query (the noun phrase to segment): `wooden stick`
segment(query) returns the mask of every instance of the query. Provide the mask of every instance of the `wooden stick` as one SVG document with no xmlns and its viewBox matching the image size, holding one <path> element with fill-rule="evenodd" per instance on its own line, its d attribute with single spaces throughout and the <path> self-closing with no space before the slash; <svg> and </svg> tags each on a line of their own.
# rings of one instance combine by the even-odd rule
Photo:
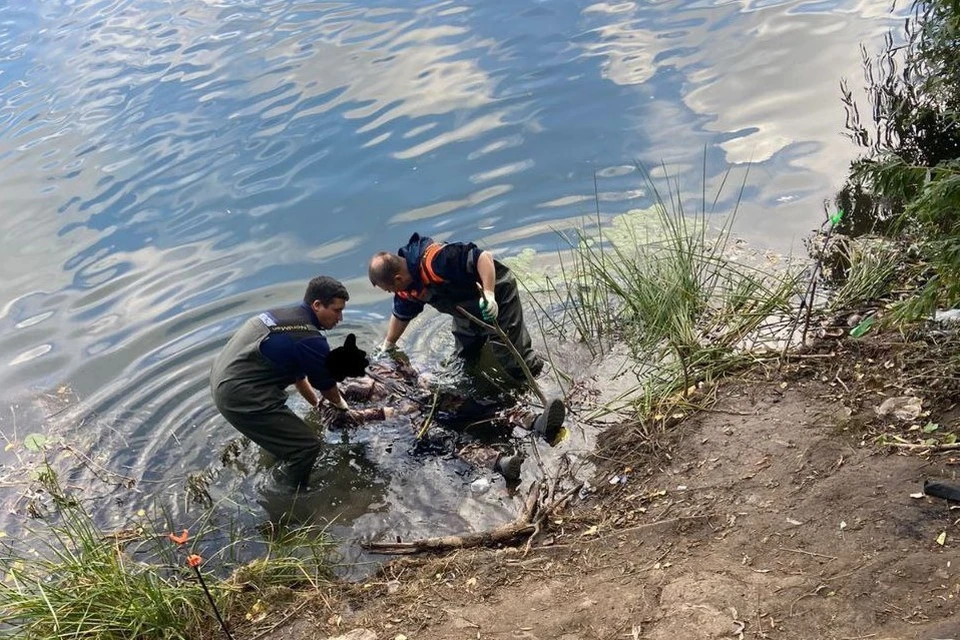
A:
<svg viewBox="0 0 960 640">
<path fill-rule="evenodd" d="M 464 549 L 482 546 L 492 546 L 496 544 L 508 542 L 523 534 L 532 532 L 535 527 L 528 523 L 514 522 L 483 532 L 428 538 L 405 543 L 369 543 L 362 545 L 364 549 L 378 553 L 394 555 L 413 554 L 428 551 L 444 551 L 454 549 Z"/>
<path fill-rule="evenodd" d="M 888 446 L 906 449 L 926 449 L 932 452 L 954 450 L 960 449 L 960 443 L 935 444 L 907 443 L 891 442 L 886 444 Z"/>
<path fill-rule="evenodd" d="M 421 440 L 428 430 L 431 424 L 432 420 L 438 401 L 439 393 L 439 389 L 437 389 L 434 394 L 429 412 L 421 428 L 416 435 L 416 440 Z"/>
<path fill-rule="evenodd" d="M 368 543 L 361 545 L 364 549 L 384 554 L 412 554 L 427 551 L 444 551 L 452 549 L 463 549 L 484 546 L 490 546 L 511 541 L 517 537 L 536 530 L 532 522 L 539 498 L 539 485 L 534 485 L 527 498 L 522 511 L 514 521 L 486 531 L 480 532 L 429 538 L 408 542 L 384 543 Z"/>
<path fill-rule="evenodd" d="M 524 508 L 519 517 L 520 520 L 528 523 L 532 521 L 534 514 L 536 510 L 539 498 L 540 488 L 539 484 L 535 484 L 531 489 L 524 504 Z"/>
<path fill-rule="evenodd" d="M 818 553 L 814 552 L 804 551 L 806 550 L 788 548 L 780 547 L 781 550 L 784 551 L 807 555 L 815 557 L 819 557 L 827 559 L 834 560 L 838 557 Z"/>
<path fill-rule="evenodd" d="M 778 366 L 778 372 L 782 368 L 784 360 L 793 340 L 793 335 L 799 325 L 801 316 L 804 316 L 804 324 L 801 338 L 800 347 L 804 347 L 808 330 L 817 287 L 817 280 L 822 269 L 822 264 L 835 226 L 832 222 L 828 213 L 827 220 L 822 224 L 829 225 L 823 237 L 822 251 L 817 253 L 815 262 L 807 288 L 803 296 L 797 315 L 792 323 L 780 356 L 780 362 Z"/>
<path fill-rule="evenodd" d="M 522 356 L 496 321 L 492 324 L 487 323 L 479 319 L 464 309 L 462 306 L 458 305 L 457 310 L 466 317 L 469 321 L 497 334 L 515 358 L 520 367 L 532 388 L 540 399 L 544 407 L 546 407 L 548 400 L 532 374 Z"/>
</svg>

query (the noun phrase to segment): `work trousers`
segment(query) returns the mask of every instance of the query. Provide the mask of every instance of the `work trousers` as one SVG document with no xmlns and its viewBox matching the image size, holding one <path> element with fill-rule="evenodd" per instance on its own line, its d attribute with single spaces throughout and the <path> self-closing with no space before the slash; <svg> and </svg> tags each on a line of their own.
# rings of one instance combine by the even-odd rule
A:
<svg viewBox="0 0 960 640">
<path fill-rule="evenodd" d="M 543 363 L 532 347 L 532 342 L 524 322 L 516 278 L 509 269 L 498 270 L 495 286 L 495 294 L 498 305 L 497 323 L 517 350 L 534 376 L 538 375 L 542 369 Z M 472 322 L 461 314 L 457 313 L 453 315 L 453 334 L 455 339 L 457 355 L 468 360 L 477 357 L 483 345 L 489 341 L 493 353 L 509 375 L 519 381 L 525 378 L 514 354 L 502 341 L 500 337 Z"/>
<path fill-rule="evenodd" d="M 221 413 L 233 427 L 286 465 L 283 473 L 292 484 L 302 487 L 306 486 L 310 472 L 321 449 L 321 440 L 315 430 L 285 405 L 274 409 L 258 412 L 238 412 L 219 408 Z"/>
</svg>

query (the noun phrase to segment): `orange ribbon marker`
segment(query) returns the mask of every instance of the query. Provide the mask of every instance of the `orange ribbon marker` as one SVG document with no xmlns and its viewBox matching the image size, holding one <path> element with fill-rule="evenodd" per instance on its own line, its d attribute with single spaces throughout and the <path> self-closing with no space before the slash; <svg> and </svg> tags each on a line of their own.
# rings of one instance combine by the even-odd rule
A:
<svg viewBox="0 0 960 640">
<path fill-rule="evenodd" d="M 188 540 L 188 529 L 184 529 L 179 536 L 173 533 L 169 533 L 168 536 L 169 539 L 179 545 L 185 544 Z"/>
</svg>

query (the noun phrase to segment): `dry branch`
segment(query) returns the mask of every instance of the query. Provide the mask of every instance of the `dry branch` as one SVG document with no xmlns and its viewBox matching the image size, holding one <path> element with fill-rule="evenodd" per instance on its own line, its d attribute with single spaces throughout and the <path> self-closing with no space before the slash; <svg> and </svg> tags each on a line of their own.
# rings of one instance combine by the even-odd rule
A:
<svg viewBox="0 0 960 640">
<path fill-rule="evenodd" d="M 540 492 L 539 484 L 533 486 L 518 517 L 513 521 L 486 531 L 480 532 L 429 538 L 409 542 L 381 543 L 369 543 L 362 545 L 365 549 L 384 554 L 412 554 L 427 551 L 441 551 L 494 545 L 509 542 L 523 534 L 533 532 L 535 528 L 531 521 L 536 511 Z"/>
<path fill-rule="evenodd" d="M 541 486 L 539 483 L 532 487 L 525 501 L 523 509 L 515 520 L 486 531 L 428 538 L 407 542 L 372 542 L 361 545 L 364 549 L 378 553 L 399 555 L 412 554 L 429 551 L 444 551 L 485 546 L 494 546 L 511 542 L 524 535 L 529 536 L 526 547 L 528 551 L 533 538 L 539 533 L 547 519 L 558 509 L 563 507 L 581 488 L 582 484 L 575 486 L 556 499 L 550 499 L 540 502 Z"/>
<path fill-rule="evenodd" d="M 502 341 L 504 345 L 513 355 L 528 381 L 531 387 L 545 407 L 548 401 L 546 396 L 536 381 L 524 359 L 512 342 L 496 321 L 492 324 L 483 321 L 470 313 L 461 306 L 457 306 L 457 310 L 471 322 L 488 330 L 496 334 Z"/>
<path fill-rule="evenodd" d="M 512 541 L 519 536 L 526 533 L 531 533 L 534 529 L 534 525 L 516 520 L 510 523 L 482 532 L 428 538 L 410 542 L 384 543 L 370 543 L 363 545 L 365 549 L 384 554 L 413 554 L 428 551 L 443 551 L 455 549 L 463 549 L 484 546 L 491 546 Z"/>
<path fill-rule="evenodd" d="M 886 445 L 892 447 L 913 450 L 925 450 L 931 453 L 942 451 L 950 451 L 960 449 L 960 443 L 929 444 L 917 443 L 888 442 Z"/>
</svg>

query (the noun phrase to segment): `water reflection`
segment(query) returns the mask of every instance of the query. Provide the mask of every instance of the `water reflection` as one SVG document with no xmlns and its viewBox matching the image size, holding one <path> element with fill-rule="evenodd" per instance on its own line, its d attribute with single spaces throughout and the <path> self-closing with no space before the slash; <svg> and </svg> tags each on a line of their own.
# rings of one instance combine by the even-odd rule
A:
<svg viewBox="0 0 960 640">
<path fill-rule="evenodd" d="M 739 224 L 754 244 L 786 249 L 819 221 L 820 209 L 853 152 L 838 134 L 844 117 L 836 90 L 840 77 L 859 78 L 859 41 L 875 42 L 892 20 L 881 5 L 863 0 L 538 3 L 376 0 L 362 4 L 255 0 L 83 0 L 67 3 L 8 3 L 0 7 L 0 184 L 5 199 L 0 238 L 0 399 L 9 402 L 66 386 L 81 400 L 54 420 L 27 411 L 16 431 L 61 431 L 104 464 L 179 498 L 185 476 L 216 465 L 228 429 L 211 406 L 205 381 L 213 356 L 245 316 L 300 298 L 302 283 L 321 272 L 339 278 L 352 291 L 346 322 L 368 348 L 377 343 L 390 302 L 366 282 L 366 261 L 376 249 L 396 249 L 415 229 L 441 239 L 473 240 L 504 255 L 556 249 L 556 231 L 650 206 L 651 196 L 632 163 L 664 164 L 686 198 L 697 200 L 703 174 L 711 195 L 729 167 L 748 163 Z M 508 516 L 513 498 L 495 492 L 473 497 L 470 473 L 447 460 L 415 460 L 407 454 L 408 424 L 362 430 L 351 442 L 378 471 L 352 476 L 342 459 L 331 459 L 330 492 L 351 491 L 376 505 L 351 521 L 350 535 L 449 533 Z M 417 365 L 429 370 L 448 349 L 446 325 L 427 317 L 407 347 Z M 244 479 L 222 472 L 213 489 L 254 495 Z M 721 196 L 718 210 L 730 209 L 738 198 L 735 188 Z"/>
</svg>

